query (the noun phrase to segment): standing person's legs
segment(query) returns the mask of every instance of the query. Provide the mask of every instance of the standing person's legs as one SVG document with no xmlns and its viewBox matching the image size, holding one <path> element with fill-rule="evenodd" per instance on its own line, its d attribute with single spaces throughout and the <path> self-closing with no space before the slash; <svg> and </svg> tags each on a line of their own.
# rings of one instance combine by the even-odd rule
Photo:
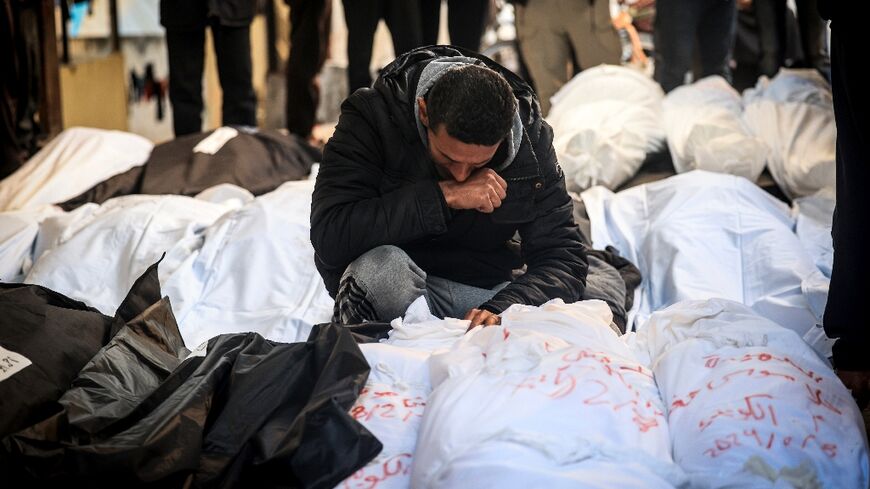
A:
<svg viewBox="0 0 870 489">
<path fill-rule="evenodd" d="M 570 4 L 577 3 L 576 9 L 580 17 L 579 22 L 572 23 L 568 30 L 568 34 L 579 65 L 577 71 L 603 64 L 620 65 L 622 50 L 618 34 L 612 22 L 609 7 L 609 2 L 605 0 L 596 0 L 592 5 L 582 2 L 575 2 L 563 3 L 563 9 L 567 9 Z"/>
<path fill-rule="evenodd" d="M 350 95 L 359 88 L 371 86 L 371 76 L 369 70 L 371 59 L 374 36 L 380 18 L 381 0 L 342 0 L 347 28 L 348 86 Z"/>
<path fill-rule="evenodd" d="M 315 117 L 319 99 L 319 88 L 316 82 L 316 76 L 322 68 L 327 56 L 331 14 L 331 0 L 295 0 L 290 3 L 291 46 L 286 69 L 286 126 L 289 132 L 306 138 L 310 136 L 315 122 Z"/>
<path fill-rule="evenodd" d="M 520 49 L 537 92 L 541 108 L 542 115 L 546 115 L 550 108 L 550 99 L 560 87 L 566 83 L 569 78 L 568 71 L 568 63 L 572 58 L 568 39 L 562 27 L 563 22 L 559 19 L 563 16 L 570 16 L 570 12 L 559 12 L 557 0 L 528 0 L 526 6 L 516 5 L 516 19 L 517 33 Z M 572 17 L 565 22 L 577 20 Z"/>
<path fill-rule="evenodd" d="M 249 26 L 239 27 L 222 26 L 214 19 L 210 24 L 213 37 L 219 78 L 223 94 L 222 101 L 222 125 L 233 125 L 256 126 L 256 95 L 253 88 L 250 31 Z"/>
<path fill-rule="evenodd" d="M 421 13 L 419 0 L 387 0 L 386 7 L 384 13 L 384 20 L 391 34 L 396 57 L 422 45 L 422 35 L 418 26 L 421 25 Z"/>
<path fill-rule="evenodd" d="M 736 4 L 734 0 L 704 0 L 706 7 L 700 17 L 697 30 L 698 42 L 698 47 L 701 63 L 701 72 L 697 79 L 713 75 L 719 75 L 731 82 L 732 78 L 729 64 L 736 34 Z"/>
<path fill-rule="evenodd" d="M 826 70 L 827 66 L 824 50 L 824 22 L 818 11 L 818 0 L 796 0 L 797 17 L 800 33 L 801 44 L 804 56 L 804 66 L 808 68 L 813 68 L 821 70 Z"/>
<path fill-rule="evenodd" d="M 203 28 L 189 30 L 166 29 L 166 33 L 169 67 L 169 96 L 172 107 L 174 133 L 176 137 L 202 131 L 202 113 L 203 107 L 202 86 L 205 32 Z"/>
<path fill-rule="evenodd" d="M 870 152 L 867 148 L 867 136 L 870 132 L 870 119 L 865 109 L 870 103 L 870 75 L 863 65 L 866 57 L 863 48 L 863 30 L 858 20 L 833 18 L 831 43 L 833 100 L 837 132 L 836 153 L 836 204 L 832 231 L 834 258 L 828 297 L 823 322 L 827 335 L 832 338 L 839 338 L 834 347 L 834 365 L 839 370 L 870 371 L 870 358 L 866 352 L 870 339 L 870 324 L 866 319 L 867 282 L 870 271 L 868 252 L 870 248 L 870 218 L 866 210 L 870 204 L 866 187 L 870 179 Z"/>
<path fill-rule="evenodd" d="M 654 78 L 661 85 L 666 93 L 682 85 L 686 75 L 692 64 L 692 57 L 694 51 L 699 12 L 698 0 L 657 0 L 654 31 L 655 71 Z"/>
<path fill-rule="evenodd" d="M 480 44 L 484 31 L 486 18 L 489 12 L 490 0 L 448 0 L 448 26 L 451 45 L 459 46 L 476 52 L 480 51 Z"/>
<path fill-rule="evenodd" d="M 438 35 L 440 27 L 440 16 L 442 0 L 420 0 L 420 10 L 422 41 L 422 45 L 433 45 L 437 43 Z"/>
<path fill-rule="evenodd" d="M 778 72 L 779 68 L 783 64 L 785 47 L 782 42 L 784 35 L 781 31 L 783 25 L 782 18 L 784 18 L 785 0 L 753 0 L 753 7 L 757 25 L 761 56 L 759 67 L 761 74 L 772 77 Z"/>
</svg>

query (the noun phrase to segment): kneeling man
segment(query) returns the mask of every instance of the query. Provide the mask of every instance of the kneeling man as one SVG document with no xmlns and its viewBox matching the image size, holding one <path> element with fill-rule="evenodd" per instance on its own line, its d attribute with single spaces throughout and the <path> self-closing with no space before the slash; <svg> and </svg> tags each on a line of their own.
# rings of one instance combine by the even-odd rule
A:
<svg viewBox="0 0 870 489">
<path fill-rule="evenodd" d="M 371 88 L 359 89 L 343 103 L 336 131 L 325 147 L 312 201 L 311 234 L 317 267 L 336 302 L 334 320 L 349 324 L 367 321 L 389 321 L 404 314 L 411 302 L 423 294 L 435 316 L 470 319 L 472 326 L 498 324 L 498 314 L 513 304 L 539 305 L 556 297 L 571 303 L 580 299 L 585 287 L 587 261 L 579 231 L 573 219 L 571 201 L 552 145 L 553 131 L 541 116 L 539 104 L 528 84 L 486 57 L 448 46 L 420 48 L 405 54 L 386 67 Z"/>
</svg>

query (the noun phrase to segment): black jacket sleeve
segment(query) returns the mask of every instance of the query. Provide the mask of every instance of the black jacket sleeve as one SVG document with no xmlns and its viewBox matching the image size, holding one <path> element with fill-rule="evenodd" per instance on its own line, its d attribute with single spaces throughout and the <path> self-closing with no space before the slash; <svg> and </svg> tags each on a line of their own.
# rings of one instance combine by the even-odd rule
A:
<svg viewBox="0 0 870 489">
<path fill-rule="evenodd" d="M 500 313 L 513 304 L 540 305 L 556 297 L 570 303 L 581 299 L 585 286 L 588 267 L 586 255 L 581 243 L 581 235 L 574 221 L 572 201 L 566 190 L 564 175 L 558 165 L 552 142 L 553 136 L 552 130 L 546 122 L 542 122 L 538 140 L 534 146 L 534 152 L 538 158 L 544 185 L 535 198 L 536 218 L 519 229 L 522 256 L 527 268 L 526 272 L 503 289 L 481 307 L 492 312 Z"/>
<path fill-rule="evenodd" d="M 380 245 L 399 245 L 445 232 L 450 215 L 443 194 L 434 179 L 410 183 L 382 195 L 378 186 L 384 177 L 383 160 L 385 152 L 373 123 L 364 114 L 375 113 L 364 95 L 357 93 L 343 103 L 341 115 L 334 134 L 326 146 L 312 197 L 311 224 L 311 240 L 319 261 L 332 270 L 343 270 L 360 255 Z M 338 283 L 327 283 L 327 289 L 336 290 Z"/>
</svg>

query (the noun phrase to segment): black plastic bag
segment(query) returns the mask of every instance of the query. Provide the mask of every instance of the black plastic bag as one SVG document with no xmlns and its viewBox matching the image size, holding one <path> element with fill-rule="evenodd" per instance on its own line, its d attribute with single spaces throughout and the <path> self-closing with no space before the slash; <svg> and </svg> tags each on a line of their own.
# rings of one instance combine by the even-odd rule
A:
<svg viewBox="0 0 870 489">
<path fill-rule="evenodd" d="M 160 299 L 160 289 L 157 274 L 157 264 L 153 264 L 134 284 L 113 318 L 102 314 L 95 309 L 44 287 L 25 284 L 0 284 L 0 347 L 24 357 L 32 363 L 0 382 L 0 438 L 42 420 L 61 409 L 56 402 L 67 389 L 83 367 L 112 337 L 126 322 Z M 13 366 L 10 359 L 5 368 Z"/>
<path fill-rule="evenodd" d="M 285 344 L 271 342 L 254 333 L 219 336 L 210 340 L 206 352 L 196 351 L 183 361 L 178 358 L 185 353 L 165 299 L 126 326 L 88 365 L 61 401 L 66 410 L 3 441 L 0 454 L 16 472 L 11 479 L 31 485 L 55 485 L 61 482 L 92 487 L 117 487 L 121 485 L 172 487 L 230 487 L 251 484 L 268 487 L 333 487 L 375 457 L 382 447 L 375 437 L 347 414 L 367 379 L 369 368 L 350 332 L 336 325 L 315 326 L 307 343 Z"/>
</svg>

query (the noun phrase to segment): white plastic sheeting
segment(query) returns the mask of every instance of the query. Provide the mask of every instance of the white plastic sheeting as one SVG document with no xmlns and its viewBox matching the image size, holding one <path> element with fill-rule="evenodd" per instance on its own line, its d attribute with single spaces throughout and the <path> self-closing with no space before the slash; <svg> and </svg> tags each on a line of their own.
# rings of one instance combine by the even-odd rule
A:
<svg viewBox="0 0 870 489">
<path fill-rule="evenodd" d="M 0 281 L 9 283 L 21 282 L 33 263 L 34 255 L 33 245 L 40 228 L 40 223 L 47 217 L 64 213 L 57 206 L 46 205 L 32 209 L 4 212 L 0 213 Z"/>
<path fill-rule="evenodd" d="M 514 305 L 503 314 L 503 325 L 475 329 L 461 338 L 450 350 L 433 354 L 430 362 L 433 387 L 420 431 L 412 475 L 412 487 L 496 487 L 515 488 L 538 487 L 613 487 L 660 488 L 679 487 L 685 482 L 684 475 L 671 459 L 664 408 L 650 371 L 637 362 L 609 325 L 613 315 L 603 301 L 588 301 L 567 305 L 558 299 L 540 307 Z"/>
<path fill-rule="evenodd" d="M 833 263 L 833 245 L 831 232 L 833 221 L 833 215 L 836 203 L 833 189 L 824 189 L 813 195 L 796 199 L 794 203 L 794 212 L 796 216 L 796 233 L 807 251 L 813 258 L 818 268 L 826 277 L 830 277 Z"/>
<path fill-rule="evenodd" d="M 864 489 L 870 482 L 867 442 L 861 415 L 850 394 L 826 362 L 821 359 L 793 332 L 770 322 L 742 304 L 723 300 L 681 302 L 652 316 L 645 329 L 638 333 L 637 343 L 646 347 L 655 377 L 667 408 L 674 459 L 691 476 L 693 488 L 767 487 L 808 489 L 822 487 Z"/>
<path fill-rule="evenodd" d="M 471 322 L 454 318 L 440 319 L 431 314 L 425 297 L 421 296 L 410 305 L 404 316 L 394 319 L 391 323 L 392 328 L 386 343 L 404 348 L 422 351 L 430 353 L 451 347 L 458 339 L 462 338 Z"/>
<path fill-rule="evenodd" d="M 552 107 L 547 119 L 554 131 L 554 146 L 559 162 L 565 172 L 568 189 L 579 192 L 595 185 L 601 185 L 614 189 L 635 175 L 648 153 L 660 150 L 664 144 L 664 133 L 661 127 L 663 93 L 659 85 L 647 76 L 635 69 L 618 66 L 601 65 L 581 72 L 559 90 L 552 99 Z"/>
<path fill-rule="evenodd" d="M 743 120 L 743 110 L 741 97 L 721 76 L 710 76 L 690 85 L 679 87 L 668 94 L 663 103 L 663 121 L 674 166 L 678 173 L 698 169 L 741 176 L 755 182 L 764 169 L 768 150 L 764 142 L 753 134 Z"/>
<path fill-rule="evenodd" d="M 79 300 L 111 315 L 137 276 L 165 252 L 166 256 L 159 269 L 163 291 L 170 299 L 186 344 L 197 345 L 217 334 L 246 331 L 257 332 L 272 340 L 291 342 L 305 339 L 312 325 L 330 320 L 333 305 L 314 264 L 309 222 L 310 201 L 314 181 L 288 182 L 271 193 L 255 198 L 246 190 L 230 185 L 223 185 L 206 190 L 196 198 L 177 196 L 127 196 L 109 200 L 103 205 L 87 204 L 69 213 L 58 214 L 44 220 L 32 245 L 35 262 L 26 278 L 27 282 L 42 285 Z"/>
<path fill-rule="evenodd" d="M 41 285 L 86 303 L 109 315 L 118 307 L 135 280 L 166 251 L 167 257 L 159 268 L 161 282 L 165 284 L 172 273 L 187 257 L 202 245 L 202 232 L 229 209 L 218 205 L 181 196 L 144 196 L 134 195 L 109 200 L 104 205 L 86 204 L 69 213 L 56 215 L 45 220 L 35 244 L 36 261 L 26 278 L 26 282 Z"/>
<path fill-rule="evenodd" d="M 377 437 L 383 445 L 383 449 L 377 457 L 336 487 L 343 489 L 359 489 L 376 487 L 380 489 L 410 488 L 411 471 L 418 432 L 431 388 L 428 369 L 429 353 L 383 344 L 363 344 L 359 345 L 372 370 L 364 388 L 351 410 L 350 414 Z"/>
<path fill-rule="evenodd" d="M 185 341 L 194 344 L 218 334 L 229 332 L 256 331 L 268 338 L 288 342 L 305 340 L 312 325 L 330 320 L 333 310 L 333 303 L 314 264 L 314 251 L 310 241 L 309 211 L 314 181 L 286 182 L 274 191 L 258 197 L 239 209 L 226 214 L 207 230 L 203 247 L 185 268 L 166 284 L 165 290 L 170 297 Z"/>
<path fill-rule="evenodd" d="M 813 195 L 796 199 L 793 206 L 793 212 L 796 220 L 795 231 L 805 250 L 818 268 L 818 272 L 804 280 L 802 287 L 810 302 L 810 306 L 817 318 L 823 318 L 826 305 L 833 263 L 833 243 L 831 235 L 834 211 L 836 203 L 833 188 L 824 189 Z"/>
<path fill-rule="evenodd" d="M 0 211 L 38 207 L 44 204 L 60 203 L 78 195 L 105 179 L 146 163 L 154 144 L 140 136 L 123 132 L 77 127 L 63 131 L 13 174 L 0 181 Z"/>
<path fill-rule="evenodd" d="M 744 178 L 708 172 L 696 171 L 637 187 L 615 194 L 601 187 L 591 189 L 582 195 L 591 223 L 592 239 L 595 249 L 613 245 L 642 271 L 643 280 L 637 319 L 641 323 L 653 312 L 683 300 L 718 298 L 730 299 L 750 306 L 762 315 L 794 331 L 824 354 L 829 354 L 831 344 L 817 324 L 821 321 L 810 301 L 824 302 L 825 298 L 813 296 L 821 292 L 816 288 L 804 288 L 805 281 L 817 279 L 819 273 L 813 260 L 793 231 L 795 223 L 789 208 Z"/>
<path fill-rule="evenodd" d="M 772 80 L 762 76 L 755 88 L 744 92 L 745 121 L 754 133 L 763 140 L 770 149 L 767 165 L 773 178 L 786 195 L 793 198 L 811 195 L 823 189 L 834 189 L 836 176 L 835 153 L 836 130 L 834 116 L 832 93 L 827 81 L 815 70 L 798 70 L 782 69 Z"/>
</svg>

